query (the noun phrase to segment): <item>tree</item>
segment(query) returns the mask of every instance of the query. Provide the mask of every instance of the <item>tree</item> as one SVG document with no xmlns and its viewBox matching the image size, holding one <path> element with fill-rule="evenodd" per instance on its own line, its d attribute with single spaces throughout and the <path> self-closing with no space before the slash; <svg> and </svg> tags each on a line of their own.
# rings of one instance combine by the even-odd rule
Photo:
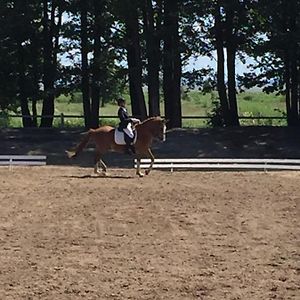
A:
<svg viewBox="0 0 300 300">
<path fill-rule="evenodd" d="M 101 84 L 100 77 L 102 69 L 101 68 L 102 66 L 101 61 L 102 57 L 101 42 L 102 30 L 103 32 L 102 26 L 102 22 L 101 18 L 103 13 L 104 1 L 94 0 L 93 2 L 94 14 L 93 37 L 93 60 L 91 70 L 92 70 L 91 95 L 91 127 L 96 129 L 99 125 L 99 118 L 100 98 L 100 94 Z"/>
<path fill-rule="evenodd" d="M 240 82 L 247 87 L 257 85 L 263 87 L 265 91 L 285 94 L 288 125 L 296 125 L 300 124 L 300 76 L 299 72 L 300 56 L 299 1 L 276 0 L 271 3 L 267 0 L 222 0 L 204 1 L 188 0 L 181 1 L 175 0 L 92 0 L 44 1 L 32 0 L 2 0 L 0 6 L 0 109 L 11 109 L 24 115 L 23 126 L 37 126 L 37 102 L 42 99 L 42 112 L 41 127 L 52 127 L 55 98 L 62 93 L 82 92 L 82 101 L 86 127 L 97 127 L 99 123 L 99 112 L 104 104 L 122 94 L 125 84 L 129 89 L 133 114 L 143 119 L 148 115 L 143 91 L 144 85 L 148 86 L 149 115 L 160 115 L 160 75 L 162 75 L 165 114 L 169 121 L 169 127 L 181 127 L 181 88 L 186 82 L 202 84 L 204 92 L 217 87 L 222 115 L 226 126 L 239 126 L 236 82 Z M 197 58 L 203 55 L 213 57 L 217 55 L 217 73 L 213 74 L 210 68 L 201 68 L 192 72 L 182 72 L 183 67 L 192 55 Z M 236 76 L 236 58 L 244 59 L 246 54 L 256 59 L 256 64 L 252 66 L 254 70 L 241 78 Z M 65 63 L 65 59 L 69 59 L 70 64 Z"/>
<path fill-rule="evenodd" d="M 39 1 L 35 0 L 28 0 L 24 1 L 3 1 L 0 6 L 1 12 L 0 26 L 4 30 L 0 33 L 1 53 L 1 61 L 0 77 L 2 77 L 3 86 L 0 87 L 2 98 L 0 105 L 4 108 L 9 108 L 20 107 L 24 127 L 37 126 L 36 113 L 36 101 L 39 94 L 39 85 L 41 64 L 40 53 L 40 45 L 38 36 L 41 13 L 41 7 Z M 32 117 L 29 106 L 30 100 L 32 103 L 32 111 L 33 115 Z"/>
<path fill-rule="evenodd" d="M 179 25 L 179 5 L 177 0 L 164 0 L 163 31 L 163 90 L 164 94 L 165 116 L 169 120 L 168 124 L 169 128 L 180 127 L 182 126 L 182 122 L 181 117 L 182 117 L 181 106 L 181 65 L 180 48 Z"/>
<path fill-rule="evenodd" d="M 228 98 L 226 85 L 225 80 L 225 62 L 224 47 L 223 26 L 222 22 L 220 2 L 218 2 L 215 7 L 214 17 L 215 23 L 214 28 L 215 26 L 215 42 L 217 53 L 217 88 L 220 101 L 223 118 L 226 125 L 230 125 L 230 114 L 228 102 Z"/>
<path fill-rule="evenodd" d="M 43 87 L 44 89 L 43 98 L 42 117 L 40 127 L 52 127 L 54 111 L 55 87 L 55 81 L 57 78 L 57 69 L 58 65 L 57 56 L 59 49 L 59 45 L 60 29 L 62 20 L 63 6 L 63 1 L 51 1 L 49 5 L 49 0 L 43 0 L 43 16 L 42 20 L 43 30 Z"/>
<path fill-rule="evenodd" d="M 241 9 L 243 4 L 238 1 L 228 1 L 224 3 L 224 8 L 226 16 L 225 25 L 226 46 L 227 54 L 227 62 L 228 84 L 228 101 L 230 116 L 230 118 L 227 125 L 238 126 L 239 124 L 237 102 L 236 80 L 235 65 L 236 55 L 238 47 L 238 40 L 237 42 L 238 34 L 238 28 L 241 23 L 240 21 L 241 17 Z"/>
<path fill-rule="evenodd" d="M 300 126 L 300 97 L 299 93 L 300 89 L 300 15 L 300 5 L 299 1 L 276 0 L 270 9 L 269 2 L 265 0 L 256 4 L 255 9 L 253 13 L 256 18 L 255 24 L 257 32 L 261 32 L 255 44 L 248 53 L 254 57 L 257 62 L 250 66 L 253 71 L 245 74 L 240 79 L 242 85 L 247 88 L 254 86 L 262 87 L 265 92 L 275 92 L 285 94 L 287 121 L 289 126 Z M 260 69 L 260 74 L 254 71 Z"/>
<path fill-rule="evenodd" d="M 156 7 L 154 8 L 151 0 L 144 0 L 143 11 L 143 17 L 145 37 L 146 45 L 147 67 L 148 98 L 149 108 L 149 116 L 156 116 L 160 115 L 160 90 L 159 92 L 160 85 L 159 74 L 161 62 L 161 52 L 160 45 L 161 39 L 162 5 L 162 1 L 156 1 Z"/>
<path fill-rule="evenodd" d="M 1 1 L 0 4 L 0 106 L 1 110 L 12 109 L 16 106 L 18 100 L 17 97 L 18 90 L 17 81 L 18 76 L 16 70 L 17 66 L 16 51 L 16 44 L 15 40 L 12 35 L 15 30 L 15 24 L 12 20 L 16 19 L 12 1 Z"/>
<path fill-rule="evenodd" d="M 81 49 L 81 86 L 83 105 L 83 109 L 85 121 L 85 127 L 90 128 L 92 124 L 91 118 L 90 95 L 89 81 L 90 79 L 89 68 L 88 55 L 89 51 L 88 32 L 88 2 L 85 0 L 80 0 L 79 4 L 80 16 L 80 27 Z"/>
<path fill-rule="evenodd" d="M 299 13 L 300 5 L 299 1 L 278 1 L 277 7 L 281 10 L 271 11 L 271 15 L 273 21 L 270 25 L 270 43 L 277 58 L 281 60 L 283 64 L 283 80 L 285 84 L 284 92 L 286 97 L 287 120 L 289 125 L 294 126 L 300 126 L 300 68 L 300 11 Z"/>
<path fill-rule="evenodd" d="M 237 51 L 241 49 L 243 42 L 239 37 L 243 36 L 244 23 L 248 23 L 247 18 L 244 14 L 246 10 L 245 6 L 247 1 L 241 1 L 237 0 L 225 1 L 219 0 L 215 2 L 214 17 L 214 34 L 217 53 L 217 88 L 220 100 L 222 113 L 223 115 L 225 125 L 230 126 L 239 126 L 237 99 L 236 94 L 237 94 L 236 85 L 236 68 L 235 64 Z M 227 86 L 225 80 L 225 58 L 224 49 L 226 49 L 226 59 L 227 81 Z"/>
<path fill-rule="evenodd" d="M 119 93 L 124 89 L 123 85 L 124 77 L 124 67 L 117 65 L 119 61 L 124 60 L 123 54 L 120 54 L 120 34 L 115 30 L 114 25 L 116 21 L 115 17 L 109 9 L 111 2 L 106 0 L 98 1 L 91 1 L 73 0 L 68 10 L 70 16 L 68 20 L 64 25 L 63 35 L 65 40 L 64 45 L 64 50 L 73 63 L 68 69 L 69 76 L 68 91 L 71 92 L 81 90 L 85 123 L 86 128 L 99 127 L 100 107 L 116 98 Z"/>
<path fill-rule="evenodd" d="M 128 72 L 129 80 L 129 89 L 131 101 L 133 115 L 134 115 L 144 120 L 147 115 L 147 112 L 145 102 L 143 90 L 142 69 L 141 49 L 140 40 L 139 13 L 138 1 L 126 0 L 121 8 L 122 10 L 122 17 L 124 21 L 126 33 L 125 34 L 125 42 L 127 53 Z"/>
</svg>

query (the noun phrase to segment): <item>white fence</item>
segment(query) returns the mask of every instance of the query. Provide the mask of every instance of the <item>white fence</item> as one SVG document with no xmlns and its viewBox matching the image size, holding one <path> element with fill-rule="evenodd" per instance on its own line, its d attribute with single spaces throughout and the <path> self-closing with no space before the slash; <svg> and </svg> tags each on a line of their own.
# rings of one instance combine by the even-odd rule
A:
<svg viewBox="0 0 300 300">
<path fill-rule="evenodd" d="M 0 155 L 0 165 L 9 165 L 7 166 L 18 165 L 32 166 L 36 165 L 37 166 L 46 165 L 46 156 L 40 155 Z"/>
<path fill-rule="evenodd" d="M 217 159 L 211 158 L 171 158 L 167 159 L 155 159 L 153 167 L 155 169 L 169 169 L 170 171 L 182 169 L 180 170 L 234 170 L 265 170 L 263 171 L 272 170 L 300 170 L 300 159 L 239 159 L 221 158 Z M 148 168 L 150 163 L 150 159 L 141 159 L 141 168 Z M 137 166 L 137 160 L 135 160 L 134 165 L 135 169 Z"/>
</svg>

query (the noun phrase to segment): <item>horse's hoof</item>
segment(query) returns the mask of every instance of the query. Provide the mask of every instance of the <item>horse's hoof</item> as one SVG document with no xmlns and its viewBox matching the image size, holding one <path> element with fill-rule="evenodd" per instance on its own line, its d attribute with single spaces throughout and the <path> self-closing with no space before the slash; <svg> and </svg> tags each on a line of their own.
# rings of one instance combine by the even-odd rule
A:
<svg viewBox="0 0 300 300">
<path fill-rule="evenodd" d="M 107 172 L 102 171 L 99 171 L 95 172 L 96 175 L 100 177 L 106 177 L 108 175 Z"/>
<path fill-rule="evenodd" d="M 150 170 L 146 170 L 145 173 L 145 175 L 149 175 L 150 174 Z"/>
<path fill-rule="evenodd" d="M 65 152 L 67 155 L 69 159 L 77 157 L 76 156 L 76 152 L 74 151 L 68 151 L 66 150 Z"/>
<path fill-rule="evenodd" d="M 137 174 L 140 178 L 145 176 L 144 175 L 143 173 L 142 173 L 137 173 Z"/>
</svg>

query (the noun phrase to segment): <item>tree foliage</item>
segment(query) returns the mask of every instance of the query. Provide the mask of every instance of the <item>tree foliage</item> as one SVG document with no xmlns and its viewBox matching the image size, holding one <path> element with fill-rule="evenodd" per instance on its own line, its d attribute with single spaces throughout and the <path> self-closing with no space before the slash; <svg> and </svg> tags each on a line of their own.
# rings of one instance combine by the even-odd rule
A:
<svg viewBox="0 0 300 300">
<path fill-rule="evenodd" d="M 161 93 L 163 94 L 164 110 L 170 127 L 181 127 L 181 91 L 183 87 L 198 88 L 203 92 L 218 91 L 218 117 L 222 126 L 239 126 L 239 121 L 237 97 L 237 90 L 257 86 L 268 92 L 277 92 L 285 95 L 288 125 L 300 126 L 300 3 L 296 0 L 276 0 L 271 3 L 267 0 L 215 0 L 211 1 L 186 0 L 182 1 L 174 0 L 52 0 L 2 0 L 0 4 L 0 107 L 2 111 L 11 110 L 22 113 L 24 126 L 52 127 L 56 96 L 65 93 L 81 92 L 86 127 L 98 127 L 101 114 L 101 106 L 123 94 L 125 89 L 129 90 L 133 114 L 142 118 L 160 114 Z M 205 55 L 217 61 L 217 70 L 204 66 L 196 70 L 186 70 L 185 67 L 191 58 L 196 60 Z M 236 76 L 236 58 L 246 62 L 249 56 L 255 61 L 249 67 L 249 71 L 241 76 Z M 37 123 L 37 101 L 42 101 L 42 113 L 41 124 Z M 148 86 L 148 100 L 144 94 L 144 86 Z"/>
</svg>

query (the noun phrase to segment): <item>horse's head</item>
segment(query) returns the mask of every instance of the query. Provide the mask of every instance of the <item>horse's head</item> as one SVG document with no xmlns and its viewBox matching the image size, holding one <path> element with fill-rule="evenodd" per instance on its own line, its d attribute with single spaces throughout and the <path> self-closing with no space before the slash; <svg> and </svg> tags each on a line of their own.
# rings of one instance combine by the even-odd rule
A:
<svg viewBox="0 0 300 300">
<path fill-rule="evenodd" d="M 166 139 L 166 124 L 168 121 L 169 120 L 161 119 L 160 117 L 159 126 L 158 134 L 157 136 L 161 141 L 165 141 Z"/>
<path fill-rule="evenodd" d="M 145 130 L 149 130 L 154 138 L 156 138 L 162 141 L 165 141 L 166 139 L 166 125 L 167 121 L 166 120 L 161 118 L 162 117 L 154 117 L 150 118 L 141 123 L 141 127 L 143 127 L 148 128 Z"/>
</svg>

